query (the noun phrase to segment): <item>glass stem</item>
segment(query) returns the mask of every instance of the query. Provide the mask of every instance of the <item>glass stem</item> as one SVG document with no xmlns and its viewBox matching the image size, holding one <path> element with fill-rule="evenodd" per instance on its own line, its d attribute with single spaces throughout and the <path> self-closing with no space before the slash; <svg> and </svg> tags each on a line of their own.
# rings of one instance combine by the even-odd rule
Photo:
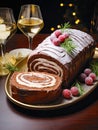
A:
<svg viewBox="0 0 98 130">
<path fill-rule="evenodd" d="M 5 44 L 0 44 L 0 50 L 1 48 L 0 52 L 0 56 L 2 56 L 3 57 L 5 53 Z"/>
<path fill-rule="evenodd" d="M 33 50 L 32 49 L 33 38 L 29 37 L 28 36 L 29 45 L 29 49 Z"/>
</svg>

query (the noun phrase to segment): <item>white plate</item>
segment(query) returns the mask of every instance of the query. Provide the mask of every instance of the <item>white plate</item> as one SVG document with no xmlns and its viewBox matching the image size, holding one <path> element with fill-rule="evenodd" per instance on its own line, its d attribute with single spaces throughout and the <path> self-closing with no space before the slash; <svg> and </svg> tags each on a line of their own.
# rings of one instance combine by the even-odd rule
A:
<svg viewBox="0 0 98 130">
<path fill-rule="evenodd" d="M 89 86 L 85 85 L 86 84 L 81 84 L 82 88 L 83 86 L 84 93 L 81 95 L 77 97 L 74 97 L 70 100 L 63 98 L 62 94 L 56 101 L 55 101 L 48 104 L 41 104 L 33 105 L 35 104 L 30 105 L 19 101 L 14 99 L 11 94 L 10 80 L 12 73 L 10 73 L 7 78 L 5 84 L 5 91 L 7 96 L 9 100 L 20 107 L 27 108 L 25 109 L 38 110 L 54 110 L 62 108 L 65 108 L 74 104 L 77 102 L 81 101 L 83 99 L 91 93 L 92 93 L 92 92 L 98 85 L 98 79 L 96 82 L 95 81 L 93 85 Z M 27 70 L 27 58 L 24 58 L 22 61 L 17 64 L 17 68 L 21 71 L 23 72 L 27 72 L 28 68 Z"/>
<path fill-rule="evenodd" d="M 10 54 L 16 58 L 17 59 L 19 59 L 27 57 L 32 51 L 31 49 L 23 48 L 18 48 L 20 49 L 15 49 L 10 51 L 9 54 Z"/>
</svg>

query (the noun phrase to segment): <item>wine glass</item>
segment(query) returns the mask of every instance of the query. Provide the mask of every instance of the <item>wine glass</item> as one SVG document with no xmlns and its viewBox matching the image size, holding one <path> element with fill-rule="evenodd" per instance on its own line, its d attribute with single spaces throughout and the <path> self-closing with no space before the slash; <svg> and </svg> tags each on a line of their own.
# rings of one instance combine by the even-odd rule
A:
<svg viewBox="0 0 98 130">
<path fill-rule="evenodd" d="M 11 60 L 7 58 L 6 60 L 5 54 L 6 50 L 5 52 L 5 46 L 7 42 L 13 35 L 16 31 L 16 23 L 14 18 L 13 11 L 11 8 L 3 7 L 5 8 L 1 7 L 0 8 L 0 76 L 5 75 L 7 75 L 9 72 L 6 68 L 5 66 L 7 62 L 7 61 Z"/>
<path fill-rule="evenodd" d="M 25 4 L 27 5 L 22 5 L 21 8 L 18 19 L 17 25 L 18 27 L 24 34 L 25 35 L 28 37 L 29 45 L 29 49 L 32 49 L 32 44 L 34 36 L 43 28 L 44 24 L 40 8 L 38 5 L 30 4 Z"/>
</svg>

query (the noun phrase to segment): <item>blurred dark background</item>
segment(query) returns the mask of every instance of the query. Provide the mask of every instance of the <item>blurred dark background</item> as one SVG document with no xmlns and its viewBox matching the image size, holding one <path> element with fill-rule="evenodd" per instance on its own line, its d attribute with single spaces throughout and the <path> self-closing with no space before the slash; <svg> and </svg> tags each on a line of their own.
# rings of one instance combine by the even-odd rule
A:
<svg viewBox="0 0 98 130">
<path fill-rule="evenodd" d="M 42 14 L 44 21 L 45 26 L 44 27 L 40 33 L 50 33 L 56 29 L 60 27 L 61 24 L 65 24 L 64 23 L 69 21 L 71 24 L 73 28 L 77 28 L 81 30 L 87 31 L 89 32 L 91 28 L 92 20 L 94 12 L 94 8 L 96 4 L 97 0 L 14 0 L 16 1 L 12 0 L 6 1 L 8 0 L 2 0 L 2 2 L 0 2 L 0 7 L 9 7 L 13 9 L 14 15 L 17 23 L 17 21 L 21 5 L 26 4 L 38 4 L 40 6 L 42 13 Z M 20 33 L 19 29 L 17 32 L 18 33 Z"/>
</svg>

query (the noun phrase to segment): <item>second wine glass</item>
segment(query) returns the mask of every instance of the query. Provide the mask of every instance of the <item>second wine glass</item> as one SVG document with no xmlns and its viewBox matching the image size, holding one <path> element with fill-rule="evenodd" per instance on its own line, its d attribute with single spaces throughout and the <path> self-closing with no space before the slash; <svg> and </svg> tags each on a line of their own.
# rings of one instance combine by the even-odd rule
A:
<svg viewBox="0 0 98 130">
<path fill-rule="evenodd" d="M 0 76 L 6 75 L 10 72 L 9 71 L 6 67 L 7 64 L 10 64 L 11 60 L 11 59 L 5 56 L 6 50 L 5 51 L 7 41 L 14 35 L 17 29 L 15 20 L 13 12 L 14 11 L 10 8 L 4 7 L 0 7 Z"/>
<path fill-rule="evenodd" d="M 17 24 L 18 28 L 28 37 L 29 45 L 29 49 L 32 49 L 32 45 L 34 36 L 38 33 L 39 33 L 42 28 L 43 28 L 44 24 L 40 8 L 38 5 L 30 4 L 26 4 L 28 5 L 22 5 L 20 11 Z"/>
</svg>

